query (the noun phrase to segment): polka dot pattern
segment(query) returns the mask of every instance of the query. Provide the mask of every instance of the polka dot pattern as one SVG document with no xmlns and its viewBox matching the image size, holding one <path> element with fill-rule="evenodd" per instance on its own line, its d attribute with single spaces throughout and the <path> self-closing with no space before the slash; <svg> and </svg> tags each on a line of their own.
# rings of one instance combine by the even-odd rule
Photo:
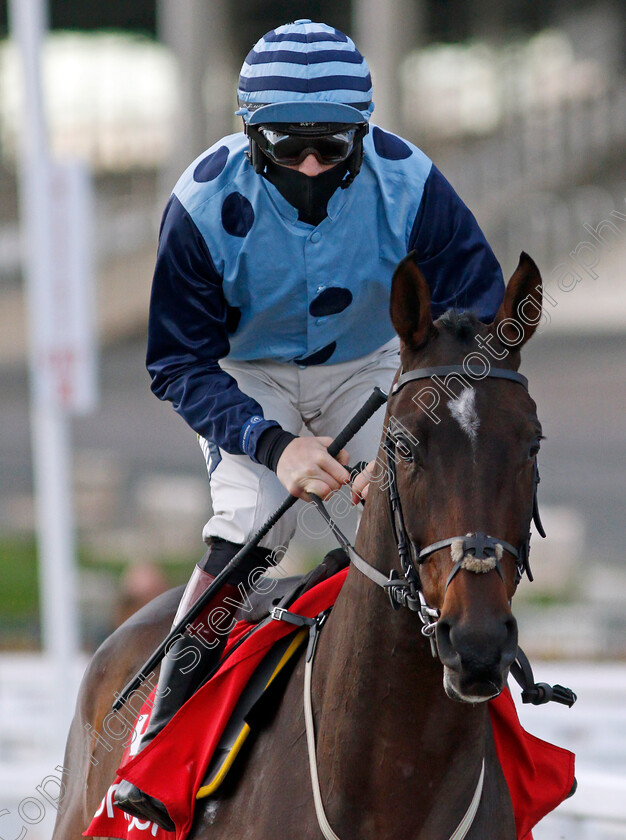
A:
<svg viewBox="0 0 626 840">
<path fill-rule="evenodd" d="M 233 307 L 227 304 L 226 307 L 226 328 L 228 333 L 231 334 L 235 333 L 239 324 L 241 317 L 241 309 L 237 307 Z"/>
<path fill-rule="evenodd" d="M 353 299 L 353 295 L 349 289 L 338 287 L 329 287 L 321 292 L 310 304 L 309 309 L 310 314 L 314 317 L 322 317 L 340 313 L 349 306 Z"/>
<path fill-rule="evenodd" d="M 412 155 L 412 150 L 403 140 L 396 136 L 382 130 L 376 126 L 372 131 L 375 150 L 380 157 L 390 160 L 400 160 L 408 158 Z"/>
<path fill-rule="evenodd" d="M 222 146 L 206 157 L 196 166 L 193 176 L 194 180 L 199 183 L 209 182 L 218 177 L 225 167 L 229 154 L 229 150 L 226 146 Z"/>
<path fill-rule="evenodd" d="M 242 238 L 246 236 L 252 228 L 254 221 L 254 212 L 250 201 L 244 196 L 238 192 L 232 192 L 225 199 L 222 206 L 221 215 L 222 224 L 225 231 L 231 235 Z"/>
<path fill-rule="evenodd" d="M 325 363 L 332 355 L 336 349 L 337 343 L 333 341 L 318 351 L 306 357 L 295 360 L 297 364 L 309 366 L 312 365 L 317 365 Z"/>
</svg>

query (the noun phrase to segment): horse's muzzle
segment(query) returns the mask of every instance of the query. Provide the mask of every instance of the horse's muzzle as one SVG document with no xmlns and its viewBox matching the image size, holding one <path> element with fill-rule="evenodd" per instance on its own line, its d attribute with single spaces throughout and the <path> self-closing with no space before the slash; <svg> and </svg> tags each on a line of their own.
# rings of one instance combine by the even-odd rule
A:
<svg viewBox="0 0 626 840">
<path fill-rule="evenodd" d="M 482 702 L 498 695 L 501 691 L 517 651 L 517 622 L 511 614 L 505 617 L 491 620 L 488 625 L 477 629 L 443 618 L 437 623 L 436 637 L 439 656 L 444 666 L 444 688 L 449 698 L 464 702 Z"/>
</svg>

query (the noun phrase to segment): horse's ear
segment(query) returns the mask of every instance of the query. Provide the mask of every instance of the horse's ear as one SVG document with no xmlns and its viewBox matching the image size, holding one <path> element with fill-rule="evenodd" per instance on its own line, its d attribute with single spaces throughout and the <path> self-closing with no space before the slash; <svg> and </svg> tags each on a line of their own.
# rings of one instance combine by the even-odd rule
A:
<svg viewBox="0 0 626 840">
<path fill-rule="evenodd" d="M 392 323 L 397 333 L 403 342 L 412 349 L 416 349 L 423 345 L 435 331 L 431 315 L 429 287 L 422 273 L 415 262 L 415 252 L 411 252 L 397 266 L 392 279 L 390 306 L 390 315 Z"/>
<path fill-rule="evenodd" d="M 532 337 L 541 319 L 542 305 L 542 279 L 536 264 L 528 254 L 521 252 L 519 263 L 506 288 L 504 299 L 494 319 L 492 330 L 506 346 L 519 349 Z"/>
</svg>

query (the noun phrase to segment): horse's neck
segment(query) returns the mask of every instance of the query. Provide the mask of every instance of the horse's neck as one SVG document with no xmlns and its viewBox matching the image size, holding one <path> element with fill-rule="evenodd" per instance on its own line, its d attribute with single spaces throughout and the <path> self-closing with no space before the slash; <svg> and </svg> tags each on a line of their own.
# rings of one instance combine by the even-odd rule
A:
<svg viewBox="0 0 626 840">
<path fill-rule="evenodd" d="M 485 750 L 487 704 L 474 707 L 448 700 L 442 686 L 442 665 L 432 657 L 429 641 L 421 634 L 419 617 L 404 608 L 394 613 L 384 592 L 352 566 L 326 629 L 322 631 L 314 674 L 314 700 L 318 733 L 318 766 L 325 790 L 330 791 L 330 809 L 334 795 L 342 799 L 341 811 L 354 809 L 353 819 L 363 802 L 364 790 L 386 801 L 385 812 L 388 818 L 393 801 L 399 822 L 411 818 L 415 827 L 416 813 L 431 814 L 440 800 L 448 797 L 448 813 L 454 813 L 453 801 L 469 804 Z M 397 554 L 387 515 L 370 515 L 363 523 L 357 545 L 365 559 L 386 574 L 396 563 Z M 378 496 L 373 506 L 383 504 Z M 402 817 L 402 809 L 412 812 Z"/>
</svg>

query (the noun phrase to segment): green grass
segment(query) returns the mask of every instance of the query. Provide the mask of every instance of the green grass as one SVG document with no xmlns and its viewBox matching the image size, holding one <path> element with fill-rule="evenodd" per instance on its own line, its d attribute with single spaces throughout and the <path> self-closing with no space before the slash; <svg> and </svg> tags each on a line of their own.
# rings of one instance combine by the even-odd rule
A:
<svg viewBox="0 0 626 840">
<path fill-rule="evenodd" d="M 36 545 L 34 537 L 2 536 L 0 540 L 0 649 L 31 649 L 39 646 L 39 578 Z M 94 556 L 93 552 L 80 548 L 78 567 L 118 581 L 129 562 L 123 558 L 107 558 Z M 173 557 L 156 558 L 155 562 L 162 568 L 172 587 L 186 582 L 198 557 L 189 558 Z"/>
<path fill-rule="evenodd" d="M 38 574 L 34 539 L 9 538 L 0 540 L 0 618 L 3 623 L 7 620 L 19 620 L 31 616 L 36 617 L 38 610 Z"/>
</svg>

